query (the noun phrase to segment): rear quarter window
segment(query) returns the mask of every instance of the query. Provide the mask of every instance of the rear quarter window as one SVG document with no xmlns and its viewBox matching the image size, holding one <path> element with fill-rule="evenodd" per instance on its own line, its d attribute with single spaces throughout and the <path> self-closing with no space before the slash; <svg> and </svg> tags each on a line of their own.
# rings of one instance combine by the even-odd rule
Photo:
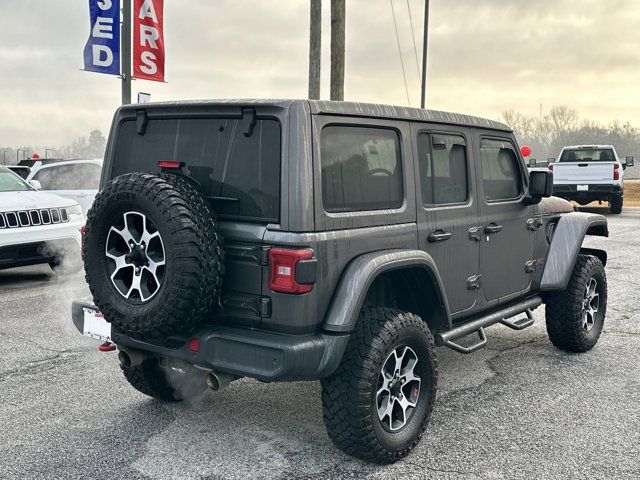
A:
<svg viewBox="0 0 640 480">
<path fill-rule="evenodd" d="M 280 198 L 281 133 L 280 122 L 270 119 L 258 119 L 252 134 L 246 137 L 242 119 L 209 118 L 197 119 L 150 119 L 144 134 L 138 135 L 135 121 L 125 121 L 120 125 L 111 174 L 112 178 L 130 172 L 159 172 L 158 161 L 163 160 L 185 162 L 183 172 L 199 182 L 215 211 L 222 217 L 237 218 L 263 223 L 279 222 Z"/>
<path fill-rule="evenodd" d="M 340 212 L 365 211 L 398 208 L 402 206 L 404 198 L 402 179 L 402 166 L 399 136 L 394 129 L 334 125 L 325 127 L 321 135 L 321 168 L 323 205 L 326 212 Z"/>
</svg>

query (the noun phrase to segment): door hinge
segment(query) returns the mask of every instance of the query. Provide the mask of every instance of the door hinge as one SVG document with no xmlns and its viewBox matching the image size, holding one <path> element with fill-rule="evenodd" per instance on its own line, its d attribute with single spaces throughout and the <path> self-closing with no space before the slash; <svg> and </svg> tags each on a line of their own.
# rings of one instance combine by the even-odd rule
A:
<svg viewBox="0 0 640 480">
<path fill-rule="evenodd" d="M 265 318 L 269 318 L 271 315 L 271 299 L 268 297 L 261 297 L 259 301 L 259 316 Z"/>
<path fill-rule="evenodd" d="M 467 289 L 469 290 L 480 289 L 481 285 L 481 283 L 482 275 L 474 275 L 470 277 L 469 277 L 467 281 Z"/>
<path fill-rule="evenodd" d="M 543 223 L 542 219 L 538 218 L 532 218 L 527 220 L 527 226 L 528 230 L 535 231 L 539 229 L 543 224 Z"/>
<path fill-rule="evenodd" d="M 480 241 L 482 227 L 471 227 L 468 232 L 469 234 L 469 239 L 473 240 Z"/>
</svg>

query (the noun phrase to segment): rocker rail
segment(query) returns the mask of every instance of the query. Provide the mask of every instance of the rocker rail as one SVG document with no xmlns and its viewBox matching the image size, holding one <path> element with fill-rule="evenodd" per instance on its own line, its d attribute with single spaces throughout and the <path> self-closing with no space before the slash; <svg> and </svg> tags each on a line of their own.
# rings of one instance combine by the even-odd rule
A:
<svg viewBox="0 0 640 480">
<path fill-rule="evenodd" d="M 533 324 L 533 319 L 531 310 L 536 308 L 542 304 L 542 299 L 538 296 L 536 296 L 502 309 L 496 311 L 448 331 L 434 334 L 434 338 L 436 346 L 445 346 L 454 350 L 460 353 L 468 354 L 476 351 L 485 346 L 487 342 L 484 328 L 488 327 L 497 323 L 501 323 L 510 328 L 517 330 L 521 330 Z M 477 333 L 479 338 L 478 342 L 468 347 L 455 343 L 455 340 L 466 336 L 473 333 Z M 514 322 L 506 320 L 522 313 L 526 313 L 528 318 L 519 320 Z"/>
</svg>

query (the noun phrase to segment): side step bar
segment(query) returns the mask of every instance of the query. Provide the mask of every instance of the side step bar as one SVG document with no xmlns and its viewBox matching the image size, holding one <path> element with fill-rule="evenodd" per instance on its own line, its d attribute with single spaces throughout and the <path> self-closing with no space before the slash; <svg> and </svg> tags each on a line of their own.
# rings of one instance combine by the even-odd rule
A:
<svg viewBox="0 0 640 480">
<path fill-rule="evenodd" d="M 436 346 L 445 346 L 463 354 L 469 354 L 474 352 L 485 346 L 487 342 L 484 328 L 500 323 L 514 330 L 521 330 L 532 325 L 534 321 L 531 311 L 542 304 L 542 300 L 538 295 L 522 302 L 496 311 L 448 331 L 434 334 L 434 338 Z M 472 333 L 477 333 L 479 338 L 478 342 L 468 347 L 455 343 L 455 340 L 466 336 Z M 527 317 L 514 321 L 507 320 L 522 313 L 526 313 Z"/>
</svg>

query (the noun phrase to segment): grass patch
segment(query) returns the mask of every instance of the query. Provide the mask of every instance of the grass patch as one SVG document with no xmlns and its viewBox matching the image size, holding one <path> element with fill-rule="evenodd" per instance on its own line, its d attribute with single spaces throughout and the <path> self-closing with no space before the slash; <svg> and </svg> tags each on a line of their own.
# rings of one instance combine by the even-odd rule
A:
<svg viewBox="0 0 640 480">
<path fill-rule="evenodd" d="M 628 206 L 640 206 L 640 183 L 634 183 L 625 183 L 624 190 L 624 204 Z"/>
</svg>

